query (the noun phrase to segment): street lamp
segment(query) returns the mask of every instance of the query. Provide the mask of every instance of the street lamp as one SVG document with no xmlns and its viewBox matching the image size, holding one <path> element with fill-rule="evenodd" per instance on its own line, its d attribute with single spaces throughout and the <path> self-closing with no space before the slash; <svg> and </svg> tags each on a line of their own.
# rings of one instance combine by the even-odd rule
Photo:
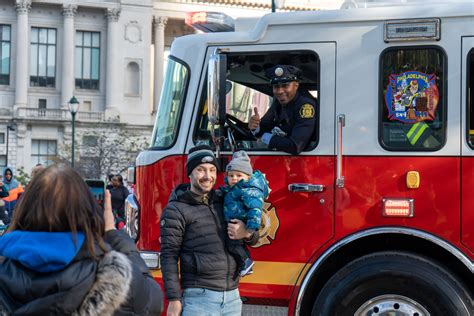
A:
<svg viewBox="0 0 474 316">
<path fill-rule="evenodd" d="M 284 7 L 285 1 L 286 0 L 271 0 L 271 8 L 272 12 L 276 12 L 276 9 L 280 9 Z"/>
<path fill-rule="evenodd" d="M 75 151 L 75 116 L 78 110 L 79 106 L 79 102 L 74 96 L 69 100 L 68 104 L 69 108 L 72 118 L 72 149 L 71 162 L 71 166 L 74 167 L 74 163 L 75 159 L 74 157 Z"/>
</svg>

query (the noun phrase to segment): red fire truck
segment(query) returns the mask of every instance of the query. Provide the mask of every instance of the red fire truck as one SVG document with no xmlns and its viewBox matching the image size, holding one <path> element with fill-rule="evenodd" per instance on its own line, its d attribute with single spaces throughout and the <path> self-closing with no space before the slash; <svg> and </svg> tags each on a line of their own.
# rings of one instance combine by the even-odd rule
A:
<svg viewBox="0 0 474 316">
<path fill-rule="evenodd" d="M 218 30 L 222 21 L 227 31 L 192 35 L 175 39 L 171 50 L 150 149 L 139 154 L 134 169 L 136 192 L 127 205 L 128 228 L 159 283 L 162 277 L 160 269 L 160 216 L 174 187 L 186 181 L 185 164 L 188 150 L 200 142 L 213 146 L 223 163 L 239 148 L 249 152 L 254 167 L 267 175 L 272 191 L 265 205 L 259 243 L 250 250 L 255 262 L 254 273 L 241 279 L 240 293 L 244 302 L 244 315 L 473 315 L 474 271 L 474 68 L 474 6 L 472 2 L 451 1 L 447 4 L 423 4 L 348 10 L 268 14 L 257 20 L 234 21 L 234 28 L 219 14 L 205 13 L 190 19 L 204 28 Z M 247 140 L 246 124 L 255 106 L 262 116 L 272 102 L 272 91 L 264 70 L 278 64 L 291 64 L 302 69 L 301 86 L 316 99 L 317 130 L 308 148 L 297 156 L 270 149 L 259 141 Z"/>
</svg>

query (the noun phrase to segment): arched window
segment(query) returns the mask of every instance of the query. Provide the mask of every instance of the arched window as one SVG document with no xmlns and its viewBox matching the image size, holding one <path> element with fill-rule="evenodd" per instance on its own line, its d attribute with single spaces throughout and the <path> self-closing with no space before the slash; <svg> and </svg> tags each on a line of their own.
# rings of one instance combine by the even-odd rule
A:
<svg viewBox="0 0 474 316">
<path fill-rule="evenodd" d="M 128 96 L 139 96 L 140 94 L 140 69 L 139 65 L 135 62 L 134 63 L 133 61 L 128 63 L 126 67 L 125 82 L 125 94 Z"/>
</svg>

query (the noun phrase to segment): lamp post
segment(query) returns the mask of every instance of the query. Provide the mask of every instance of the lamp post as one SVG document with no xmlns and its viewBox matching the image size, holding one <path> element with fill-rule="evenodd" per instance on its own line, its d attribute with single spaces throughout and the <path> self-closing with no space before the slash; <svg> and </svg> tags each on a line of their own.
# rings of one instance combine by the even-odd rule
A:
<svg viewBox="0 0 474 316">
<path fill-rule="evenodd" d="M 74 96 L 69 100 L 68 104 L 69 108 L 72 118 L 72 149 L 71 162 L 71 166 L 74 167 L 75 157 L 75 116 L 78 110 L 79 106 L 79 102 Z"/>
<path fill-rule="evenodd" d="M 276 9 L 280 9 L 284 7 L 285 0 L 271 0 L 271 8 L 272 12 L 276 12 Z"/>
</svg>

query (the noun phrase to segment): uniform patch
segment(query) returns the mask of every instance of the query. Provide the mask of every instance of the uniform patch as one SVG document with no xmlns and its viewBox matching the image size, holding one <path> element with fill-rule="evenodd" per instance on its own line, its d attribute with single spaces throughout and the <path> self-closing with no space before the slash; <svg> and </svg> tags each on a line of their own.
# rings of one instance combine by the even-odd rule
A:
<svg viewBox="0 0 474 316">
<path fill-rule="evenodd" d="M 299 112 L 302 119 L 303 118 L 313 118 L 315 114 L 315 112 L 314 108 L 311 104 L 307 103 L 301 107 Z"/>
</svg>

